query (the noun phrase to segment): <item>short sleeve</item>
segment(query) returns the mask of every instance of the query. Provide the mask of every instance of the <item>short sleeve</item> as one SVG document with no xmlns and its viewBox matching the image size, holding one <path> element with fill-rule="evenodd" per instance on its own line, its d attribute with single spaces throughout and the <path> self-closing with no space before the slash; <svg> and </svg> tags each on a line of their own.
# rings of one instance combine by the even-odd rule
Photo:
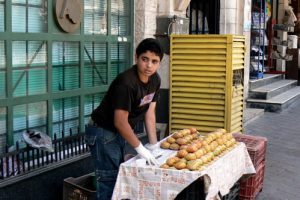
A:
<svg viewBox="0 0 300 200">
<path fill-rule="evenodd" d="M 131 111 L 132 95 L 133 97 L 132 91 L 129 86 L 123 85 L 116 85 L 113 90 L 112 93 L 112 101 L 113 109 L 120 109 L 125 110 L 129 112 Z"/>
<path fill-rule="evenodd" d="M 157 76 L 157 86 L 154 97 L 153 96 L 152 102 L 157 102 L 159 100 L 160 94 L 160 90 L 161 80 L 159 76 Z"/>
<path fill-rule="evenodd" d="M 152 102 L 157 102 L 159 99 L 160 93 L 160 89 L 158 89 L 155 93 L 154 98 L 153 96 Z"/>
</svg>

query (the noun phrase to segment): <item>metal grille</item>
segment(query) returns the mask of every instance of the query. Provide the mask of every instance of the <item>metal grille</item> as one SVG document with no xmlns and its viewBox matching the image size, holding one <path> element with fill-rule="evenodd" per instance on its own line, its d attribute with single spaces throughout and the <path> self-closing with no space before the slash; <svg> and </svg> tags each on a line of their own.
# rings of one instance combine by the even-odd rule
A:
<svg viewBox="0 0 300 200">
<path fill-rule="evenodd" d="M 45 151 L 27 146 L 24 148 L 20 148 L 20 143 L 16 141 L 15 150 L 8 153 L 8 148 L 6 148 L 6 152 L 0 158 L 0 182 L 5 180 L 11 177 L 22 175 L 29 173 L 37 169 L 39 169 L 60 161 L 87 153 L 89 151 L 88 148 L 84 142 L 84 134 L 77 134 L 73 135 L 71 128 L 66 138 L 64 132 L 61 133 L 62 137 L 58 139 L 55 133 L 53 143 L 54 152 L 49 153 Z"/>
</svg>

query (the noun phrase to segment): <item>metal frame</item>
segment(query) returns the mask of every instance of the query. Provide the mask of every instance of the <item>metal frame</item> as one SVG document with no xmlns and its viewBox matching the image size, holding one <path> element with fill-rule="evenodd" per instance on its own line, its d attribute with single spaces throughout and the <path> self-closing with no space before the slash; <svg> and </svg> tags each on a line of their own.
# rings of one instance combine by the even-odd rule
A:
<svg viewBox="0 0 300 200">
<path fill-rule="evenodd" d="M 5 32 L 0 32 L 0 36 L 1 40 L 5 41 L 6 63 L 6 92 L 7 90 L 6 98 L 0 100 L 0 107 L 7 107 L 7 144 L 13 145 L 13 107 L 20 104 L 25 104 L 43 101 L 47 101 L 47 132 L 52 134 L 53 130 L 52 126 L 53 122 L 52 120 L 53 116 L 52 112 L 53 100 L 71 97 L 79 97 L 79 131 L 84 132 L 84 99 L 86 95 L 93 94 L 97 94 L 106 92 L 112 80 L 110 78 L 111 70 L 111 61 L 110 57 L 112 44 L 118 43 L 128 43 L 130 51 L 129 55 L 133 54 L 133 25 L 134 17 L 133 12 L 130 12 L 130 24 L 131 26 L 129 35 L 124 36 L 128 41 L 120 42 L 120 36 L 116 35 L 111 35 L 111 0 L 107 0 L 107 35 L 84 35 L 84 23 L 83 19 L 80 29 L 76 34 L 70 34 L 62 32 L 58 29 L 54 19 L 54 1 L 48 0 L 47 10 L 48 18 L 48 33 L 20 33 L 12 32 L 12 5 L 11 1 L 5 1 Z M 30 40 L 35 41 L 45 41 L 47 44 L 47 59 L 48 67 L 46 72 L 47 84 L 47 92 L 43 94 L 20 97 L 13 97 L 12 94 L 13 89 L 12 80 L 12 42 L 16 40 L 26 41 Z M 71 41 L 79 42 L 79 53 L 80 75 L 79 88 L 77 89 L 58 92 L 52 92 L 52 42 Z M 85 52 L 84 47 L 84 42 L 103 42 L 107 44 L 108 85 L 85 88 L 84 85 L 84 56 Z M 130 10 L 132 11 L 134 7 L 134 0 L 130 0 Z M 133 61 L 131 56 L 130 57 L 128 63 L 129 63 L 128 67 L 131 67 Z"/>
</svg>

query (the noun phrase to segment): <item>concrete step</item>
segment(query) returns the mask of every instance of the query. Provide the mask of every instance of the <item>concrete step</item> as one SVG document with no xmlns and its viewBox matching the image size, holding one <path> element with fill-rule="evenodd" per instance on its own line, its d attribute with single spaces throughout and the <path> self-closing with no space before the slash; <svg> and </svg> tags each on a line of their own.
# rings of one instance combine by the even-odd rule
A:
<svg viewBox="0 0 300 200">
<path fill-rule="evenodd" d="M 268 84 L 275 82 L 282 79 L 283 76 L 280 74 L 264 74 L 264 77 L 260 79 L 250 79 L 249 82 L 249 89 L 251 90 L 256 88 L 261 87 Z"/>
<path fill-rule="evenodd" d="M 247 107 L 250 108 L 262 108 L 266 111 L 271 112 L 280 112 L 291 105 L 292 103 L 300 98 L 300 86 L 295 86 L 297 87 L 292 88 L 287 91 L 276 96 L 266 100 L 262 99 L 250 99 L 252 98 L 247 99 Z"/>
<path fill-rule="evenodd" d="M 249 91 L 249 98 L 258 99 L 269 99 L 286 91 L 296 86 L 297 86 L 297 80 L 279 80 L 277 81 L 272 83 L 256 88 Z"/>
</svg>

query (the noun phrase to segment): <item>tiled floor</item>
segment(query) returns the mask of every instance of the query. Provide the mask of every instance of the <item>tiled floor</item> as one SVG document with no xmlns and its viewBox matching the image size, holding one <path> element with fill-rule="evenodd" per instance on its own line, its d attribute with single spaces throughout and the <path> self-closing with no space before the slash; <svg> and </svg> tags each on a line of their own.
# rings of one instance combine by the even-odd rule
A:
<svg viewBox="0 0 300 200">
<path fill-rule="evenodd" d="M 300 101 L 293 104 L 287 109 L 280 113 L 265 112 L 264 114 L 248 123 L 245 127 L 245 132 L 246 134 L 263 136 L 267 138 L 268 142 L 266 158 L 266 164 L 264 184 L 262 192 L 257 196 L 257 200 L 300 200 Z"/>
</svg>

